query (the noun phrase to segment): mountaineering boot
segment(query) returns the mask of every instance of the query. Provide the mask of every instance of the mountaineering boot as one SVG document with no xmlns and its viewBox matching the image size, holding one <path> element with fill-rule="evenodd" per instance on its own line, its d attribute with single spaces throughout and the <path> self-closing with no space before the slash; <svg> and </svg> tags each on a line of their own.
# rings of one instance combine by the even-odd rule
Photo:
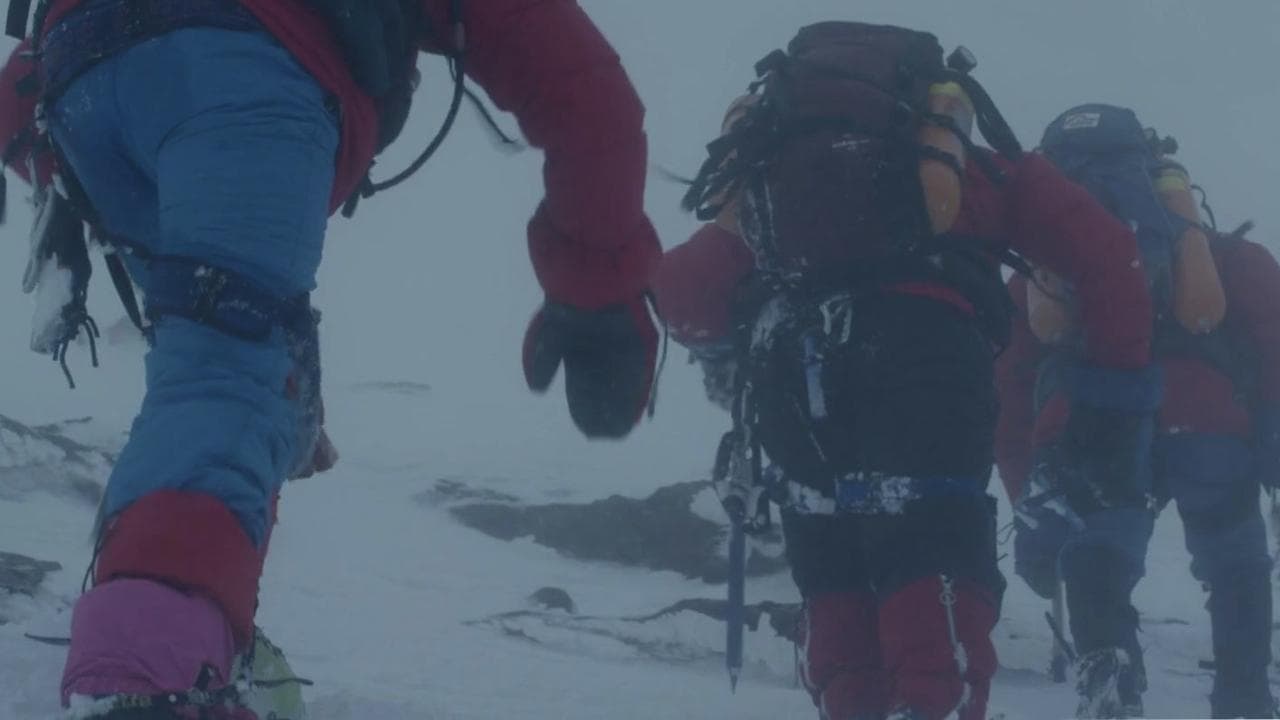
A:
<svg viewBox="0 0 1280 720">
<path fill-rule="evenodd" d="M 1061 561 L 1072 639 L 1080 658 L 1077 665 L 1077 687 L 1080 697 L 1077 718 L 1117 718 L 1140 717 L 1142 713 L 1141 694 L 1147 689 L 1142 649 L 1137 640 L 1139 621 L 1137 610 L 1130 603 L 1130 594 L 1140 574 L 1118 548 L 1102 544 L 1078 545 L 1065 550 Z"/>
<path fill-rule="evenodd" d="M 144 711 L 160 718 L 211 717 L 215 720 L 252 720 L 257 716 L 241 707 L 237 653 L 251 654 L 255 641 L 254 616 L 265 545 L 255 546 L 226 505 L 212 495 L 166 490 L 149 493 L 104 524 L 94 572 L 95 586 L 77 600 L 72 616 L 71 639 L 62 681 L 62 701 L 75 718 L 122 718 L 121 712 Z"/>
<path fill-rule="evenodd" d="M 1132 661 L 1129 653 L 1120 648 L 1104 648 L 1092 651 L 1080 657 L 1077 664 L 1077 689 L 1080 699 L 1076 715 L 1079 719 L 1104 719 L 1137 718 L 1144 716 L 1141 694 L 1145 684 L 1140 665 Z"/>
<path fill-rule="evenodd" d="M 121 579 L 102 584 L 88 592 L 77 602 L 72 619 L 72 642 L 61 686 L 64 700 L 76 718 L 125 718 L 144 710 L 156 717 L 184 718 L 182 711 L 208 710 L 216 720 L 256 720 L 256 716 L 236 706 L 233 670 L 235 650 L 230 627 L 217 606 L 206 598 L 187 594 L 158 582 L 140 579 Z"/>
</svg>

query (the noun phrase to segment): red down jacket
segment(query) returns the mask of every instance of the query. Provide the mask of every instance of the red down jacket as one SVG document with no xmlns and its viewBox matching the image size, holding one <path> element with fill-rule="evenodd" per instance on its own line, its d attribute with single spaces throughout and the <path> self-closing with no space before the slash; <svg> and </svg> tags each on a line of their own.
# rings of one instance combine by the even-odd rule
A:
<svg viewBox="0 0 1280 720">
<path fill-rule="evenodd" d="M 642 208 L 647 161 L 646 138 L 642 129 L 643 107 L 614 50 L 574 0 L 487 0 L 463 3 L 467 45 L 467 72 L 501 109 L 514 113 L 528 142 L 545 151 L 545 197 L 528 225 L 528 244 L 537 276 L 551 300 L 593 309 L 636 297 L 645 287 L 661 252 L 656 235 Z M 300 0 L 240 0 L 341 104 L 343 123 L 331 208 L 336 209 L 351 193 L 368 169 L 376 147 L 377 119 L 372 100 L 357 86 L 324 22 Z M 35 97 L 21 97 L 14 86 L 31 68 L 19 49 L 0 75 L 0 147 L 8 146 L 22 128 L 30 126 Z M 421 0 L 435 27 L 447 27 L 449 0 Z M 81 0 L 55 0 L 45 26 L 51 26 Z"/>
<path fill-rule="evenodd" d="M 1068 180 L 1043 157 L 1029 153 L 1015 163 L 1003 163 L 1009 177 L 1005 184 L 997 185 L 971 163 L 966 171 L 962 207 L 953 229 L 954 234 L 979 238 L 991 252 L 1012 248 L 1032 262 L 1052 269 L 1078 286 L 1088 360 L 1100 366 L 1130 369 L 1148 365 L 1151 336 L 1151 301 L 1144 285 L 1135 238 L 1082 188 Z M 678 343 L 694 346 L 725 340 L 730 333 L 734 290 L 754 269 L 752 254 L 740 238 L 719 226 L 710 223 L 697 231 L 687 242 L 667 252 L 653 282 L 660 309 Z M 945 293 L 925 292 L 945 299 Z M 921 292 L 919 285 L 909 291 Z"/>
<path fill-rule="evenodd" d="M 1243 239 L 1215 237 L 1210 245 L 1227 298 L 1227 313 L 1220 331 L 1245 344 L 1255 356 L 1252 364 L 1256 369 L 1256 397 L 1243 399 L 1265 408 L 1280 407 L 1280 265 L 1262 245 Z M 1054 438 L 1066 421 L 1066 403 L 1060 396 L 1050 399 L 1037 417 L 1033 402 L 1038 365 L 1050 350 L 1032 334 L 1026 314 L 1026 279 L 1016 275 L 1008 284 L 1018 310 L 1014 322 L 1012 342 L 996 364 L 996 380 L 1001 400 L 1001 412 L 996 434 L 996 461 L 1009 498 L 1016 500 L 1023 491 L 1036 448 Z M 1252 431 L 1249 409 L 1237 396 L 1237 389 L 1223 369 L 1192 353 L 1160 354 L 1155 359 L 1162 366 L 1165 382 L 1163 403 L 1157 417 L 1158 432 L 1224 434 L 1248 437 Z"/>
</svg>

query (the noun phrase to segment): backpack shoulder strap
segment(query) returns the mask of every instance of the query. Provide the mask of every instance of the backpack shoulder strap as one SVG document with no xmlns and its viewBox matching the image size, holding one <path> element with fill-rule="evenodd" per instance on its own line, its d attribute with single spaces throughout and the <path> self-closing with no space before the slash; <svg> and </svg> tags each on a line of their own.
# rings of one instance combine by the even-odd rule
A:
<svg viewBox="0 0 1280 720">
<path fill-rule="evenodd" d="M 1024 151 L 1014 132 L 985 89 L 968 71 L 962 71 L 954 67 L 954 60 L 949 60 L 953 65 L 948 74 L 950 79 L 959 84 L 969 97 L 974 106 L 976 123 L 982 135 L 996 152 L 1012 160 L 1017 160 L 1023 155 Z M 1003 173 L 993 165 L 983 164 L 984 171 L 992 170 L 1003 179 Z"/>
</svg>

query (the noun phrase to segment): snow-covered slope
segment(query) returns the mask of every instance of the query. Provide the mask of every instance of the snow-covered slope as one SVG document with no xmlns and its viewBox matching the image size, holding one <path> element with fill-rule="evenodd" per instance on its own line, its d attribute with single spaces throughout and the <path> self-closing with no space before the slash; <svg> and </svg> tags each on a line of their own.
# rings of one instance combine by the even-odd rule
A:
<svg viewBox="0 0 1280 720">
<path fill-rule="evenodd" d="M 527 540 L 499 541 L 462 527 L 444 506 L 413 501 L 445 477 L 530 502 L 586 502 L 614 494 L 643 498 L 656 487 L 701 478 L 725 419 L 702 400 L 699 378 L 675 351 L 665 373 L 657 418 L 624 443 L 588 443 L 572 431 L 558 386 L 545 398 L 529 396 L 519 372 L 518 349 L 524 323 L 539 299 L 524 252 L 523 223 L 539 194 L 538 158 L 492 152 L 480 124 L 466 115 L 436 160 L 402 189 L 365 203 L 354 222 L 334 221 L 319 290 L 331 432 L 344 457 L 335 471 L 288 487 L 264 580 L 260 622 L 316 687 L 308 691 L 313 717 L 325 720 L 372 718 L 813 718 L 814 712 L 794 681 L 791 647 L 765 630 L 747 635 L 748 673 L 734 696 L 721 667 L 722 626 L 705 617 L 681 614 L 640 627 L 619 618 L 647 615 L 683 598 L 722 597 L 724 588 L 670 573 L 571 560 Z M 807 21 L 855 17 L 933 29 L 948 46 L 962 41 L 979 54 L 980 75 L 1028 145 L 1052 116 L 1069 104 L 1095 98 L 1130 104 L 1183 142 L 1183 159 L 1211 192 L 1224 224 L 1270 210 L 1268 189 L 1280 174 L 1279 156 L 1266 152 L 1280 108 L 1270 55 L 1280 10 L 1271 0 L 1047 3 L 848 0 L 582 0 L 619 48 L 648 105 L 654 161 L 678 169 L 693 168 L 726 103 L 749 79 L 749 65 Z M 89 558 L 94 506 L 69 486 L 74 477 L 97 481 L 128 428 L 141 387 L 140 347 L 126 336 L 103 349 L 103 369 L 89 370 L 85 351 L 71 355 L 80 389 L 68 392 L 54 363 L 26 352 L 29 303 L 17 290 L 28 216 L 18 207 L 0 233 L 0 267 L 13 269 L 12 282 L 0 284 L 0 414 L 32 427 L 89 416 L 93 421 L 53 429 L 97 451 L 70 469 L 59 445 L 28 438 L 20 448 L 0 426 L 0 549 L 62 563 L 35 597 L 0 598 L 0 658 L 0 720 L 48 718 L 54 714 L 61 650 L 24 639 L 23 631 L 59 626 L 48 613 L 73 601 Z M 1163 517 L 1138 603 L 1146 615 L 1144 642 L 1150 649 L 1151 716 L 1206 716 L 1208 680 L 1196 667 L 1209 648 L 1202 593 L 1189 576 L 1177 520 Z M 1041 673 L 1050 655 L 1042 605 L 1014 579 L 997 635 L 1005 668 L 992 695 L 992 712 L 1016 718 L 1069 716 L 1074 706 L 1071 687 L 1051 685 Z M 655 175 L 648 201 L 666 244 L 679 243 L 694 225 L 676 206 L 679 190 Z M 496 622 L 492 616 L 526 608 L 526 596 L 544 585 L 568 591 L 585 620 L 547 614 Z M 423 90 L 403 151 L 435 130 L 445 91 L 439 71 Z M 785 574 L 750 580 L 748 600 L 795 600 Z M 107 326 L 121 315 L 101 271 L 90 306 Z M 1275 215 L 1259 218 L 1262 238 L 1277 239 Z M 660 655 L 636 648 L 646 643 L 669 649 Z"/>
<path fill-rule="evenodd" d="M 408 396 L 333 383 L 335 433 L 344 440 L 344 463 L 334 472 L 288 487 L 264 582 L 259 622 L 287 653 L 296 671 L 317 682 L 308 692 L 313 719 L 526 717 L 533 718 L 809 718 L 814 715 L 803 692 L 795 688 L 792 648 L 766 627 L 747 636 L 747 675 L 734 696 L 722 669 L 723 626 L 693 612 L 640 624 L 621 619 L 647 615 L 685 598 L 723 598 L 723 587 L 667 573 L 571 560 L 525 539 L 503 543 L 456 523 L 445 507 L 413 500 L 443 477 L 531 501 L 589 500 L 615 491 L 646 492 L 645 485 L 619 483 L 605 467 L 569 458 L 534 458 L 522 463 L 485 462 L 465 450 L 455 455 L 446 428 L 452 402 L 447 393 Z M 0 603 L 0 613 L 18 621 L 0 628 L 0 717 L 21 720 L 53 717 L 62 649 L 32 642 L 22 635 L 64 633 L 65 617 L 49 617 L 74 599 L 88 558 L 93 506 L 54 494 L 38 493 L 0 503 L 0 547 L 64 564 L 36 597 L 14 596 Z M 1168 518 L 1160 526 L 1150 576 L 1141 593 L 1152 685 L 1148 708 L 1153 717 L 1198 717 L 1207 714 L 1208 679 L 1195 668 L 1208 649 L 1199 589 L 1186 574 L 1177 522 Z M 1048 681 L 1049 636 L 1041 615 L 1046 608 L 1015 580 L 1006 599 L 1005 616 L 997 632 L 1004 669 L 993 692 L 992 711 L 1013 718 L 1069 715 L 1073 707 L 1071 688 Z M 550 610 L 498 621 L 494 616 L 528 608 L 527 595 L 544 586 L 561 587 L 574 599 L 577 616 Z M 796 597 L 785 573 L 749 581 L 748 600 L 793 601 Z M 696 476 L 702 458 L 690 457 L 685 477 Z M 511 448 L 510 443 L 494 441 L 489 450 Z"/>
</svg>

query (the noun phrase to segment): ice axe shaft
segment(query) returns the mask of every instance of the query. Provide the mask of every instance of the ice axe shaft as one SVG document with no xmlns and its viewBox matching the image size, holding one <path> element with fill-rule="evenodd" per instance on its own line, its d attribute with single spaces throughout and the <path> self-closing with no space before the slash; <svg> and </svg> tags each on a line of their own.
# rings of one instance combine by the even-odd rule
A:
<svg viewBox="0 0 1280 720">
<path fill-rule="evenodd" d="M 1052 616 L 1051 612 L 1046 612 L 1045 615 L 1046 620 L 1053 632 L 1056 646 L 1060 648 L 1063 653 L 1070 662 L 1074 662 L 1076 657 L 1074 652 L 1066 641 L 1059 626 Z"/>
<path fill-rule="evenodd" d="M 1069 648 L 1065 645 L 1061 629 L 1064 621 L 1065 609 L 1064 586 L 1060 580 L 1055 583 L 1055 591 L 1052 603 L 1050 624 L 1054 631 L 1054 638 L 1050 670 L 1051 679 L 1056 683 L 1065 683 Z"/>
<path fill-rule="evenodd" d="M 736 687 L 743 664 L 743 638 L 745 618 L 744 597 L 745 575 L 745 539 L 744 522 L 745 508 L 731 502 L 727 508 L 730 519 L 728 594 L 726 613 L 726 667 L 729 675 L 732 691 L 736 691 Z"/>
</svg>

